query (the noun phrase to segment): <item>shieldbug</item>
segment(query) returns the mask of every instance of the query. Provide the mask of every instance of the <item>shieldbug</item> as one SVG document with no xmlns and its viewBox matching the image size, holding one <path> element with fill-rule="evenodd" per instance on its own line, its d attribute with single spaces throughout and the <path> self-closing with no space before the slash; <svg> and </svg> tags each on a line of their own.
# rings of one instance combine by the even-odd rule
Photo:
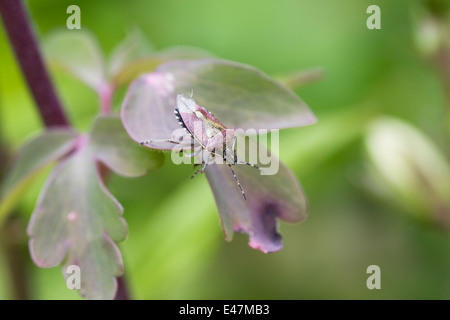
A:
<svg viewBox="0 0 450 320">
<path fill-rule="evenodd" d="M 209 111 L 205 108 L 197 104 L 191 96 L 189 97 L 179 94 L 176 100 L 176 107 L 174 110 L 175 117 L 181 127 L 185 129 L 190 139 L 187 145 L 184 138 L 178 140 L 172 139 L 164 140 L 173 143 L 187 146 L 191 145 L 192 152 L 188 157 L 198 156 L 202 156 L 202 168 L 194 172 L 192 179 L 198 172 L 203 173 L 209 163 L 213 163 L 217 157 L 221 157 L 224 163 L 228 164 L 236 182 L 241 191 L 244 198 L 246 201 L 246 195 L 232 167 L 234 165 L 241 163 L 260 169 L 258 166 L 237 159 L 235 146 L 236 142 L 236 137 L 233 130 L 227 128 Z M 148 144 L 156 141 L 152 140 L 141 141 L 141 145 Z"/>
</svg>

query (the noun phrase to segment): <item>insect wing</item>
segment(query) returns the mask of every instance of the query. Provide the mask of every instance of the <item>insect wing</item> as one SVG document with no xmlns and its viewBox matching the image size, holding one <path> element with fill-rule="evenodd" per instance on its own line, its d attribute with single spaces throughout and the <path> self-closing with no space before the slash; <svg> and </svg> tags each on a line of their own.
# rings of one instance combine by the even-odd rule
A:
<svg viewBox="0 0 450 320">
<path fill-rule="evenodd" d="M 175 110 L 175 115 L 180 125 L 196 140 L 205 148 L 212 144 L 213 147 L 219 137 L 221 142 L 223 140 L 220 136 L 221 133 L 225 128 L 221 122 L 211 114 L 208 110 L 203 107 L 198 105 L 192 98 L 187 98 L 182 95 L 177 95 L 177 107 Z"/>
</svg>

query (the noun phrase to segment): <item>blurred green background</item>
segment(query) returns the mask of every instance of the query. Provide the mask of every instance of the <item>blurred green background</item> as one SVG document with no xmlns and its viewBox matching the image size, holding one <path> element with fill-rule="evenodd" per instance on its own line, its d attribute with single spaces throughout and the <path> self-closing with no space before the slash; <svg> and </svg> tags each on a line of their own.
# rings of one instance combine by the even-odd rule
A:
<svg viewBox="0 0 450 320">
<path fill-rule="evenodd" d="M 108 53 L 132 28 L 139 27 L 158 50 L 173 45 L 188 45 L 206 49 L 218 57 L 252 65 L 273 76 L 321 66 L 325 71 L 324 79 L 295 90 L 320 120 L 313 126 L 284 130 L 281 135 L 279 156 L 294 172 L 301 182 L 310 202 L 310 216 L 299 225 L 279 224 L 285 247 L 279 252 L 266 255 L 247 246 L 247 235 L 236 234 L 231 244 L 224 241 L 217 211 L 205 176 L 190 180 L 191 166 L 174 166 L 169 160 L 161 170 L 137 179 L 111 178 L 109 189 L 125 208 L 124 215 L 129 225 L 129 238 L 120 245 L 125 263 L 125 272 L 132 298 L 140 299 L 450 299 L 450 240 L 448 231 L 425 222 L 434 213 L 424 210 L 418 213 L 426 219 L 417 219 L 396 195 L 395 191 L 384 179 L 376 188 L 370 176 L 379 174 L 373 167 L 364 143 L 372 121 L 386 115 L 402 119 L 426 136 L 447 159 L 449 155 L 448 133 L 445 118 L 449 105 L 437 66 L 433 62 L 433 32 L 424 36 L 422 23 L 429 13 L 424 1 L 317 0 L 245 1 L 176 0 L 162 1 L 73 1 L 31 0 L 27 2 L 39 39 L 55 27 L 66 27 L 68 5 L 80 5 L 82 28 L 88 28 L 97 36 L 104 52 Z M 22 256 L 30 297 L 36 299 L 78 299 L 77 293 L 67 289 L 60 268 L 38 269 L 28 256 L 25 228 L 48 170 L 36 180 L 20 202 L 16 215 L 17 229 L 13 237 L 2 232 L 3 245 L 0 249 L 0 299 L 15 298 L 9 269 L 8 246 Z M 5 35 L 4 29 L 0 26 L 0 134 L 12 151 L 26 138 L 43 129 L 40 120 Z M 80 130 L 87 130 L 98 110 L 97 96 L 91 90 L 61 71 L 52 70 L 52 76 L 72 122 Z M 381 9 L 381 30 L 368 30 L 366 7 L 376 3 Z M 375 264 L 381 267 L 381 290 L 368 290 L 366 268 Z M 124 91 L 115 96 L 115 110 L 119 110 Z M 389 197 L 379 197 L 372 189 L 381 188 Z M 449 22 L 448 13 L 441 20 Z"/>
</svg>

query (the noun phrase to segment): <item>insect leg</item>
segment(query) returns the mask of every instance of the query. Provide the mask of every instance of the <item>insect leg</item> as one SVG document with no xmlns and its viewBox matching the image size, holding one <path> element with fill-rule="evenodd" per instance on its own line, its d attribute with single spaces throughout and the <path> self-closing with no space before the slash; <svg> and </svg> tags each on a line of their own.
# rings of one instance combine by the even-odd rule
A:
<svg viewBox="0 0 450 320">
<path fill-rule="evenodd" d="M 198 173 L 202 173 L 200 172 L 203 170 L 199 169 L 197 170 L 192 174 L 190 178 L 193 179 Z"/>
<path fill-rule="evenodd" d="M 233 158 L 234 162 L 233 165 L 236 165 L 238 163 L 245 164 L 254 168 L 260 170 L 262 169 L 258 166 L 245 161 L 239 160 L 237 159 L 237 155 L 236 148 L 234 148 L 234 145 L 236 137 L 235 136 L 233 144 L 234 160 Z"/>
<path fill-rule="evenodd" d="M 227 165 L 229 166 L 236 181 L 241 191 L 245 201 L 246 200 L 247 200 L 245 193 L 235 173 L 230 164 Z"/>
<path fill-rule="evenodd" d="M 250 166 L 259 170 L 261 170 L 262 169 L 258 166 L 245 161 L 239 160 L 238 161 L 236 149 L 235 147 L 236 137 L 235 135 L 233 142 L 233 154 L 234 158 L 233 161 L 233 165 L 237 165 L 238 163 L 242 164 L 246 164 L 246 165 Z"/>
<path fill-rule="evenodd" d="M 245 161 L 237 160 L 238 163 L 245 164 L 259 170 L 261 170 L 261 168 L 259 166 L 249 163 Z"/>
<path fill-rule="evenodd" d="M 204 172 L 205 169 L 208 164 L 210 156 L 210 153 L 211 152 L 207 151 L 204 161 L 201 171 L 202 172 Z"/>
<path fill-rule="evenodd" d="M 141 141 L 140 144 L 142 145 L 146 145 L 148 144 L 166 142 L 176 144 L 182 146 L 193 146 L 192 140 L 190 136 L 188 135 L 185 136 L 182 136 L 178 137 L 178 140 L 172 139 L 173 138 L 167 139 L 158 139 Z"/>
</svg>

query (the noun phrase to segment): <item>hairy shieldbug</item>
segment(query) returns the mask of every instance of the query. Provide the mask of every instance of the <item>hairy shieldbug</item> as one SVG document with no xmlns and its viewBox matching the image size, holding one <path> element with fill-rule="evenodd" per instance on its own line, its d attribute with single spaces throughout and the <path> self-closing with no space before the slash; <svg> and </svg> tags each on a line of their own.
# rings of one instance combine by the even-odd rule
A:
<svg viewBox="0 0 450 320">
<path fill-rule="evenodd" d="M 194 172 L 192 179 L 198 172 L 203 173 L 209 163 L 213 163 L 216 157 L 220 157 L 230 168 L 236 182 L 241 191 L 244 198 L 246 201 L 246 195 L 232 167 L 234 165 L 241 163 L 260 169 L 258 166 L 237 159 L 235 147 L 236 137 L 234 134 L 234 130 L 226 128 L 212 113 L 205 108 L 197 104 L 191 96 L 189 97 L 179 94 L 176 100 L 176 107 L 174 110 L 175 117 L 181 127 L 185 129 L 190 138 L 187 144 L 184 138 L 178 140 L 172 139 L 165 140 L 165 141 L 186 146 L 191 146 L 193 150 L 189 157 L 196 156 L 201 154 L 202 158 L 202 168 Z M 141 141 L 141 145 L 148 144 L 156 140 Z"/>
</svg>

